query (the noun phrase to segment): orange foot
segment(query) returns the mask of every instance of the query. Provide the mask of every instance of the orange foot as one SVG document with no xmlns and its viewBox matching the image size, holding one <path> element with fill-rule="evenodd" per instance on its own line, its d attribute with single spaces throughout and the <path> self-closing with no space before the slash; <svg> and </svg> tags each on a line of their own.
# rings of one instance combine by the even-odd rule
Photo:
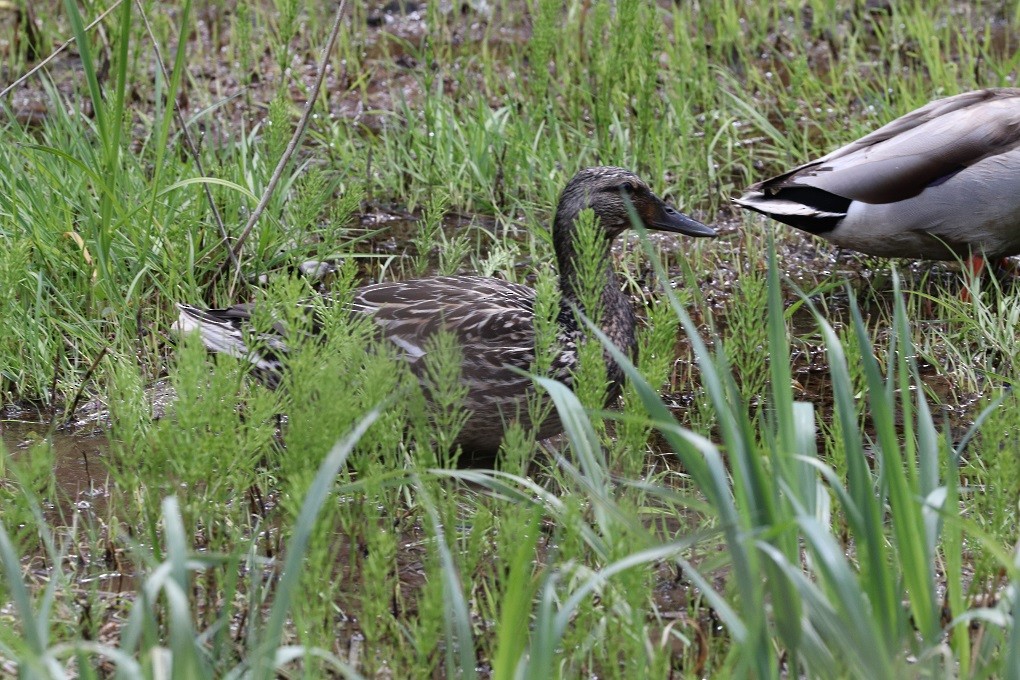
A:
<svg viewBox="0 0 1020 680">
<path fill-rule="evenodd" d="M 971 255 L 964 263 L 963 270 L 966 276 L 963 287 L 960 293 L 960 298 L 962 302 L 967 303 L 971 302 L 971 288 L 979 285 L 979 278 L 986 265 L 986 261 L 983 257 L 976 255 Z"/>
<path fill-rule="evenodd" d="M 960 295 L 961 299 L 965 303 L 970 301 L 971 282 L 976 283 L 987 265 L 985 258 L 977 255 L 972 255 L 964 262 L 964 272 L 970 275 Z M 1016 276 L 1020 275 L 1020 265 L 1013 259 L 1004 257 L 994 260 L 994 274 L 1001 277 Z"/>
</svg>

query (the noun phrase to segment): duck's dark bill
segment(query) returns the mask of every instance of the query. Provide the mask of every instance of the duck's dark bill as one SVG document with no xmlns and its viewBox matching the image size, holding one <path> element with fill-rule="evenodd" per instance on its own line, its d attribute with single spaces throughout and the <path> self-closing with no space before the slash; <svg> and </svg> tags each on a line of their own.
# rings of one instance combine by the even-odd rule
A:
<svg viewBox="0 0 1020 680">
<path fill-rule="evenodd" d="M 646 220 L 647 227 L 651 229 L 679 233 L 696 237 L 717 237 L 717 232 L 710 227 L 699 222 L 668 206 L 663 205 L 661 210 L 651 219 Z"/>
</svg>

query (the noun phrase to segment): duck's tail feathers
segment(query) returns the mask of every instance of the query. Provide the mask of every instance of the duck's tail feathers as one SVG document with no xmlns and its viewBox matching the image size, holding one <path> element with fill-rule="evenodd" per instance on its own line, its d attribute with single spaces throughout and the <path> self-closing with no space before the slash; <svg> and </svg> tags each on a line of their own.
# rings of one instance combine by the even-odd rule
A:
<svg viewBox="0 0 1020 680">
<path fill-rule="evenodd" d="M 827 192 L 811 188 L 785 188 L 774 195 L 753 188 L 738 198 L 733 198 L 732 201 L 743 208 L 758 212 L 775 220 L 813 234 L 823 234 L 836 228 L 847 215 L 850 201 Z"/>
<path fill-rule="evenodd" d="M 183 303 L 178 303 L 179 316 L 170 329 L 181 336 L 197 332 L 204 346 L 209 352 L 226 354 L 249 362 L 261 380 L 273 389 L 277 386 L 283 373 L 279 356 L 286 353 L 286 345 L 276 336 L 260 336 L 245 332 L 244 328 L 250 318 L 250 308 L 240 306 L 231 308 L 203 310 Z M 253 339 L 258 347 L 249 347 L 249 341 Z"/>
</svg>

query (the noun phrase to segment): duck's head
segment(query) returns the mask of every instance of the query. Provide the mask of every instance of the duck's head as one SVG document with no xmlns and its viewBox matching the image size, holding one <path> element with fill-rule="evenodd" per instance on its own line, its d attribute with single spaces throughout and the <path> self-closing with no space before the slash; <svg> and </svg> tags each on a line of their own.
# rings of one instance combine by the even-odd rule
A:
<svg viewBox="0 0 1020 680">
<path fill-rule="evenodd" d="M 654 194 L 645 182 L 632 172 L 618 167 L 600 166 L 581 170 L 568 182 L 559 199 L 553 236 L 557 252 L 565 255 L 572 250 L 571 245 L 575 221 L 581 211 L 590 208 L 598 219 L 599 226 L 609 242 L 632 225 L 632 214 L 648 229 L 685 234 L 697 237 L 716 237 L 716 232 L 711 228 L 675 210 Z"/>
</svg>

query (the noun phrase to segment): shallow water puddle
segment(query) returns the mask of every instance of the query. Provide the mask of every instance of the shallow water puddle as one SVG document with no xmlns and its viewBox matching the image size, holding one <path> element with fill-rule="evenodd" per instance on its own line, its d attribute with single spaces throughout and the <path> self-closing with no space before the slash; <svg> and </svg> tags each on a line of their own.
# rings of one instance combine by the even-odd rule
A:
<svg viewBox="0 0 1020 680">
<path fill-rule="evenodd" d="M 68 521 L 75 510 L 98 515 L 105 509 L 108 496 L 107 479 L 104 457 L 109 445 L 105 434 L 94 428 L 75 431 L 66 429 L 51 430 L 50 424 L 18 420 L 0 420 L 0 439 L 12 460 L 16 463 L 38 450 L 37 446 L 48 441 L 52 451 L 57 499 L 47 499 L 46 509 L 54 514 L 58 520 Z"/>
</svg>

